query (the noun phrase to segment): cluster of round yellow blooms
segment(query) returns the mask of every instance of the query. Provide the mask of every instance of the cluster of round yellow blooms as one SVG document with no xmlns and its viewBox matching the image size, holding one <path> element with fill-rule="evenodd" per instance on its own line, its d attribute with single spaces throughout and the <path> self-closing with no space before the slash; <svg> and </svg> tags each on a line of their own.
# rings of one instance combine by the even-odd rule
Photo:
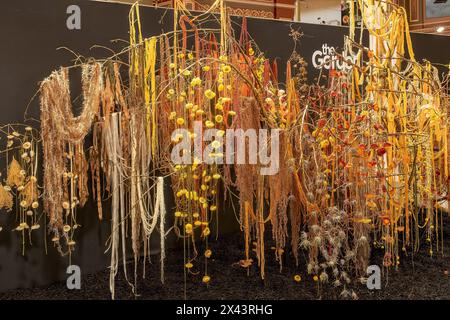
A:
<svg viewBox="0 0 450 320">
<path fill-rule="evenodd" d="M 204 93 L 205 97 L 210 100 L 214 99 L 216 97 L 216 93 L 210 89 L 207 89 Z"/>
<path fill-rule="evenodd" d="M 217 138 L 210 143 L 213 149 L 209 156 L 213 158 L 220 158 L 224 156 L 220 149 L 223 143 L 220 138 L 224 137 L 228 119 L 236 115 L 235 111 L 229 110 L 231 101 L 229 94 L 232 89 L 230 78 L 233 69 L 227 62 L 227 56 L 221 56 L 217 72 L 216 83 L 209 87 L 207 81 L 212 75 L 203 78 L 186 64 L 170 64 L 172 75 L 177 72 L 187 85 L 186 92 L 177 92 L 171 88 L 166 91 L 167 97 L 170 101 L 178 103 L 177 111 L 170 112 L 168 118 L 174 128 L 185 128 L 189 130 L 192 121 L 201 121 L 207 129 L 217 128 Z M 209 213 L 217 212 L 218 208 L 216 196 L 218 183 L 223 178 L 217 165 L 206 165 L 194 156 L 190 165 L 179 164 L 174 165 L 173 169 L 179 182 L 177 191 L 175 192 L 177 208 L 175 218 L 185 236 L 194 237 L 197 231 L 202 238 L 208 238 L 211 234 L 209 223 Z M 184 139 L 196 139 L 196 132 L 187 131 L 183 134 L 175 134 L 171 137 L 172 143 L 178 143 Z M 204 65 L 200 68 L 204 75 L 216 67 Z M 189 270 L 194 267 L 194 261 L 188 260 L 184 267 Z M 206 247 L 204 257 L 208 260 L 212 255 L 212 251 Z M 202 283 L 208 284 L 211 279 L 209 275 L 203 275 Z M 185 55 L 179 54 L 178 59 L 186 59 Z M 187 53 L 188 59 L 194 58 L 192 54 Z"/>
</svg>

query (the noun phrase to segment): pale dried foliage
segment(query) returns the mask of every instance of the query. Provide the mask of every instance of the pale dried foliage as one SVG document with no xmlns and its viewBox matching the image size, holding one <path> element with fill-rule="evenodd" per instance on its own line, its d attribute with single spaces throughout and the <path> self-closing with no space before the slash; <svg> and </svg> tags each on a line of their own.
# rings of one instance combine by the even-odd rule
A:
<svg viewBox="0 0 450 320">
<path fill-rule="evenodd" d="M 44 209 L 50 217 L 49 226 L 57 235 L 61 230 L 63 225 L 63 212 L 68 209 L 63 207 L 64 202 L 71 204 L 75 201 L 81 205 L 86 201 L 87 193 L 87 165 L 84 153 L 84 139 L 91 129 L 92 123 L 99 110 L 100 96 L 102 89 L 103 80 L 100 63 L 84 64 L 82 72 L 83 109 L 79 116 L 74 116 L 71 100 L 68 69 L 63 67 L 41 83 L 41 127 L 44 163 L 44 192 L 43 197 Z M 75 179 L 79 181 L 74 183 Z"/>
</svg>

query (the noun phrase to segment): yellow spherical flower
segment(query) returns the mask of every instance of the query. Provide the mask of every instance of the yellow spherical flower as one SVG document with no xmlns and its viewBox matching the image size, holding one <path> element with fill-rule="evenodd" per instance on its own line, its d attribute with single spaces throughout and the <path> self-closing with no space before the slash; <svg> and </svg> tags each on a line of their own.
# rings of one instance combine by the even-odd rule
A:
<svg viewBox="0 0 450 320">
<path fill-rule="evenodd" d="M 168 92 L 169 95 L 174 95 L 175 93 L 174 89 L 169 89 Z"/>
<path fill-rule="evenodd" d="M 64 225 L 63 230 L 63 231 L 67 233 L 68 232 L 71 230 L 71 226 L 69 225 Z"/>
<path fill-rule="evenodd" d="M 254 49 L 250 47 L 248 51 L 248 54 L 251 56 L 255 55 L 254 54 Z"/>
<path fill-rule="evenodd" d="M 217 104 L 216 102 L 215 108 L 220 111 L 223 110 L 223 106 L 219 101 Z"/>
<path fill-rule="evenodd" d="M 210 276 L 206 275 L 202 278 L 202 282 L 206 284 L 207 284 L 209 283 L 211 279 Z"/>
<path fill-rule="evenodd" d="M 185 230 L 186 234 L 192 234 L 193 229 L 193 225 L 189 223 L 185 225 Z"/>
<path fill-rule="evenodd" d="M 214 123 L 212 121 L 208 120 L 205 122 L 205 126 L 208 128 L 213 128 L 214 127 Z"/>
<path fill-rule="evenodd" d="M 195 57 L 194 56 L 191 52 L 189 53 L 188 54 L 188 59 L 191 60 Z"/>
<path fill-rule="evenodd" d="M 170 113 L 169 116 L 169 120 L 174 120 L 176 116 L 176 111 L 175 113 L 174 111 Z"/>
<path fill-rule="evenodd" d="M 217 180 L 221 178 L 221 175 L 217 173 L 213 175 L 213 179 Z"/>
<path fill-rule="evenodd" d="M 186 121 L 182 118 L 177 118 L 177 120 L 176 121 L 178 125 L 183 125 L 185 122 Z"/>
<path fill-rule="evenodd" d="M 223 137 L 225 135 L 225 131 L 223 130 L 218 130 L 217 133 L 218 138 L 219 137 Z"/>
<path fill-rule="evenodd" d="M 170 69 L 174 69 L 175 68 L 175 64 L 174 63 L 170 63 L 169 66 Z"/>
<path fill-rule="evenodd" d="M 206 98 L 208 98 L 210 100 L 214 99 L 216 95 L 212 90 L 208 89 L 207 89 L 204 94 Z"/>
<path fill-rule="evenodd" d="M 33 209 L 37 209 L 39 207 L 39 203 L 36 201 L 32 203 L 32 207 Z"/>
<path fill-rule="evenodd" d="M 225 73 L 229 73 L 231 70 L 231 66 L 227 65 L 225 65 L 222 67 L 222 71 Z"/>
<path fill-rule="evenodd" d="M 235 116 L 236 114 L 236 112 L 232 110 L 227 113 L 231 116 Z"/>
<path fill-rule="evenodd" d="M 22 229 L 29 229 L 29 225 L 25 222 L 23 222 L 19 225 L 22 227 L 24 228 Z"/>
<path fill-rule="evenodd" d="M 189 110 L 193 108 L 193 104 L 192 103 L 188 103 L 185 105 L 185 109 Z"/>
<path fill-rule="evenodd" d="M 200 215 L 198 214 L 200 213 L 195 212 L 197 213 L 193 213 L 193 217 L 194 219 L 198 219 Z"/>
<path fill-rule="evenodd" d="M 198 220 L 194 222 L 194 225 L 198 227 L 201 226 L 201 221 Z"/>
<path fill-rule="evenodd" d="M 210 211 L 216 211 L 217 210 L 217 206 L 213 205 L 210 207 Z"/>
<path fill-rule="evenodd" d="M 202 81 L 199 77 L 196 77 L 191 80 L 191 85 L 192 87 L 199 86 L 201 85 Z"/>
<path fill-rule="evenodd" d="M 299 282 L 301 281 L 301 276 L 297 274 L 297 275 L 294 276 L 294 281 Z"/>
<path fill-rule="evenodd" d="M 191 71 L 186 69 L 184 70 L 183 70 L 182 74 L 185 76 L 190 76 L 191 75 Z"/>
<path fill-rule="evenodd" d="M 185 264 L 185 266 L 187 269 L 191 269 L 193 266 L 194 265 L 190 262 L 189 262 Z"/>
<path fill-rule="evenodd" d="M 221 84 L 219 84 L 218 89 L 219 92 L 222 92 L 224 90 L 224 86 L 221 82 Z"/>
<path fill-rule="evenodd" d="M 223 116 L 221 115 L 216 115 L 215 117 L 215 121 L 218 123 L 222 123 L 223 121 Z"/>
<path fill-rule="evenodd" d="M 205 237 L 209 236 L 211 232 L 210 231 L 209 227 L 206 227 L 203 231 L 202 235 Z"/>
<path fill-rule="evenodd" d="M 202 184 L 201 186 L 201 190 L 204 191 L 206 191 L 208 187 L 206 185 Z"/>
<path fill-rule="evenodd" d="M 212 254 L 212 251 L 209 249 L 207 249 L 204 254 L 204 255 L 206 258 L 210 258 Z"/>
<path fill-rule="evenodd" d="M 206 72 L 210 70 L 210 66 L 204 66 L 203 65 L 202 70 Z"/>
<path fill-rule="evenodd" d="M 319 280 L 319 277 L 316 275 L 313 276 L 313 281 L 316 282 Z"/>
<path fill-rule="evenodd" d="M 175 213 L 175 217 L 177 217 L 178 218 L 182 216 L 182 213 L 178 211 L 176 212 Z"/>
<path fill-rule="evenodd" d="M 23 143 L 22 147 L 24 148 L 22 149 L 26 149 L 25 150 L 30 148 L 31 147 L 31 143 L 29 142 L 25 142 L 26 143 Z"/>
</svg>

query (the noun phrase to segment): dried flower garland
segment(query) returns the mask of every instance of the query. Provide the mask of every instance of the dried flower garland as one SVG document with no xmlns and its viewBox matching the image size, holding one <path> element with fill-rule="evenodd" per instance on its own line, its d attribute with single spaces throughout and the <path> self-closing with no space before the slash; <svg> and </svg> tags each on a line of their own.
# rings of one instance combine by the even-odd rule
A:
<svg viewBox="0 0 450 320">
<path fill-rule="evenodd" d="M 93 120 L 98 113 L 103 82 L 101 65 L 96 63 L 82 65 L 83 110 L 79 116 L 73 115 L 69 84 L 68 68 L 62 68 L 58 71 L 53 72 L 51 76 L 43 81 L 41 85 L 41 127 L 44 162 L 44 192 L 43 196 L 44 208 L 49 217 L 49 226 L 54 234 L 53 241 L 58 245 L 61 236 L 65 237 L 70 252 L 76 242 L 72 239 L 73 231 L 77 226 L 75 211 L 77 206 L 83 206 L 87 199 L 88 192 L 87 187 L 87 171 L 88 167 L 84 152 L 84 138 L 91 129 Z"/>
</svg>

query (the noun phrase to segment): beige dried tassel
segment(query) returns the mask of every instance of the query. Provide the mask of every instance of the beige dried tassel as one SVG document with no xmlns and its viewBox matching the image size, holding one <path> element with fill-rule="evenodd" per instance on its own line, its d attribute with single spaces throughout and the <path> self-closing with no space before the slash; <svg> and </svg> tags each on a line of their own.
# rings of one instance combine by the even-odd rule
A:
<svg viewBox="0 0 450 320">
<path fill-rule="evenodd" d="M 110 281 L 110 289 L 113 300 L 115 297 L 115 276 L 117 275 L 119 259 L 119 231 L 120 233 L 119 224 L 119 177 L 117 153 L 118 143 L 116 135 L 118 129 L 117 124 L 117 114 L 113 114 L 111 117 L 113 121 L 112 126 L 109 126 L 109 138 L 110 148 L 109 153 L 111 164 L 110 168 L 111 172 L 112 188 L 112 206 L 111 210 L 112 214 L 111 247 L 111 258 Z"/>
<path fill-rule="evenodd" d="M 9 212 L 12 208 L 13 204 L 13 196 L 9 191 L 5 189 L 5 186 L 1 185 L 0 186 L 0 209 L 7 209 Z"/>
<path fill-rule="evenodd" d="M 17 161 L 14 156 L 8 168 L 7 176 L 7 180 L 6 182 L 10 187 L 14 187 L 14 186 L 18 187 L 22 185 L 24 181 L 25 176 L 22 172 L 22 168 L 18 161 Z"/>
<path fill-rule="evenodd" d="M 161 277 L 161 281 L 164 285 L 165 253 L 165 223 L 166 211 L 164 193 L 164 181 L 163 177 L 158 177 L 157 186 L 156 202 L 154 219 L 156 219 L 157 213 L 155 212 L 159 212 L 160 220 L 160 239 L 161 261 L 161 271 L 160 269 Z"/>
</svg>

